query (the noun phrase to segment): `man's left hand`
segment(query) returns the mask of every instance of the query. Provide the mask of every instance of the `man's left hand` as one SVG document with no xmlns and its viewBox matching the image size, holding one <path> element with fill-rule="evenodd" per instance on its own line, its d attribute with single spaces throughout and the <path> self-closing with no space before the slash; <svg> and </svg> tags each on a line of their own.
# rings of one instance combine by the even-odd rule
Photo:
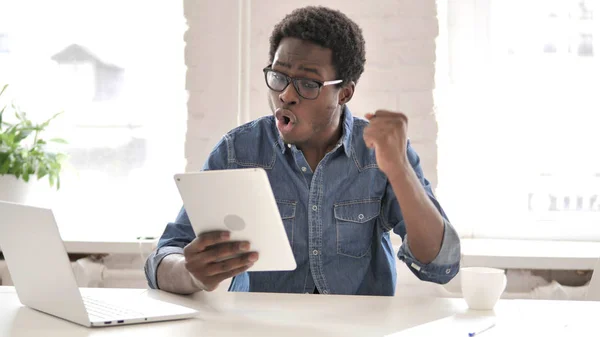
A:
<svg viewBox="0 0 600 337">
<path fill-rule="evenodd" d="M 374 113 L 369 113 L 365 115 L 366 119 L 371 123 L 364 129 L 363 136 L 366 146 L 375 150 L 377 164 L 382 171 L 390 178 L 400 171 L 405 168 L 408 162 L 407 155 L 407 132 L 408 120 L 406 116 L 402 113 L 383 110 L 378 110 Z"/>
</svg>

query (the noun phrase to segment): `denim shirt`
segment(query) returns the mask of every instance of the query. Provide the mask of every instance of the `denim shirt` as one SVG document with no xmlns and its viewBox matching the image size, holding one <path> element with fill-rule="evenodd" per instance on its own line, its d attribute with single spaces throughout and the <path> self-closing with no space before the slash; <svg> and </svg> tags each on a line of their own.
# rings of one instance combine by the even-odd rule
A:
<svg viewBox="0 0 600 337">
<path fill-rule="evenodd" d="M 315 291 L 326 294 L 394 295 L 396 282 L 396 268 L 395 255 L 390 239 L 391 231 L 402 237 L 402 245 L 396 255 L 421 280 L 442 284 L 450 281 L 458 273 L 460 258 L 460 239 L 433 194 L 430 184 L 423 175 L 419 158 L 409 142 L 407 153 L 410 162 L 424 189 L 444 219 L 444 234 L 440 253 L 431 263 L 423 264 L 413 256 L 399 203 L 386 176 L 377 166 L 374 150 L 367 148 L 363 139 L 363 130 L 369 123 L 365 120 L 353 117 L 348 108 L 344 108 L 342 137 L 336 147 L 324 156 L 313 172 L 301 151 L 294 146 L 285 144 L 279 134 L 273 116 L 263 117 L 236 128 L 225 135 L 213 150 L 202 170 L 213 170 L 258 167 L 266 170 L 297 265 L 294 271 L 260 272 L 246 272 L 233 278 L 229 291 L 302 293 Z M 155 251 L 148 258 L 144 267 L 150 288 L 157 288 L 156 271 L 162 259 L 169 254 L 182 254 L 183 248 L 196 237 L 183 207 L 175 221 L 167 225 Z"/>
</svg>

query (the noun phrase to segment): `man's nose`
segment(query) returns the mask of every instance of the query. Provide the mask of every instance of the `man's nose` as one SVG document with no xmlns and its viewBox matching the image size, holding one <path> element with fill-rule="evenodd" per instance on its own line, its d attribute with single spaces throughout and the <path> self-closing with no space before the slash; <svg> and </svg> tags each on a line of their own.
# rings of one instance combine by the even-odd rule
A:
<svg viewBox="0 0 600 337">
<path fill-rule="evenodd" d="M 298 103 L 299 101 L 299 96 L 297 92 L 295 87 L 291 81 L 286 88 L 285 87 L 284 91 L 279 94 L 279 98 L 281 102 L 287 105 L 294 105 Z"/>
</svg>

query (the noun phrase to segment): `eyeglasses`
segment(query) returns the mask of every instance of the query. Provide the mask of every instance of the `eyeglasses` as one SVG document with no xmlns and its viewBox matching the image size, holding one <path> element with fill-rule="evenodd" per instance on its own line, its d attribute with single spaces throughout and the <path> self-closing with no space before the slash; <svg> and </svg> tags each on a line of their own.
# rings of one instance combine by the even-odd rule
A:
<svg viewBox="0 0 600 337">
<path fill-rule="evenodd" d="M 305 99 L 312 100 L 316 99 L 319 95 L 322 87 L 337 84 L 343 82 L 342 80 L 327 81 L 323 82 L 316 80 L 304 78 L 293 78 L 274 70 L 269 66 L 263 69 L 267 86 L 272 90 L 276 92 L 283 92 L 291 82 L 300 96 Z"/>
</svg>

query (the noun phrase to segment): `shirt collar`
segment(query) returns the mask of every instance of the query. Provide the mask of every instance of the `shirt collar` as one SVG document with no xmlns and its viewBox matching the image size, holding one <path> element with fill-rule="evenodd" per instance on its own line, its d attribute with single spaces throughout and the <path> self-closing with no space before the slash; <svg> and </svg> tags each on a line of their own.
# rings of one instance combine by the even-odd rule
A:
<svg viewBox="0 0 600 337">
<path fill-rule="evenodd" d="M 345 105 L 342 112 L 343 115 L 342 120 L 342 133 L 341 142 L 344 148 L 344 152 L 349 158 L 351 155 L 352 133 L 354 120 L 352 115 L 349 109 Z M 282 153 L 285 153 L 286 148 L 290 144 L 285 144 L 277 128 L 276 123 L 277 122 L 275 119 L 274 127 L 274 131 L 277 137 L 277 142 Z"/>
<path fill-rule="evenodd" d="M 344 105 L 343 115 L 342 120 L 343 118 L 343 131 L 341 140 L 344 147 L 345 154 L 349 157 L 351 156 L 352 144 L 353 127 L 354 119 L 349 109 Z"/>
</svg>

